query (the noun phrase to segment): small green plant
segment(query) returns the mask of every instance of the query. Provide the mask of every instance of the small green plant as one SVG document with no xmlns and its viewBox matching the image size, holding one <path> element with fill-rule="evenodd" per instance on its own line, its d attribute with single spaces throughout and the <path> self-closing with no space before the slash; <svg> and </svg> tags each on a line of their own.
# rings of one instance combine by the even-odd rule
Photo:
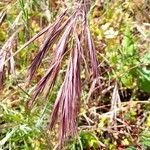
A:
<svg viewBox="0 0 150 150">
<path fill-rule="evenodd" d="M 150 149 L 150 130 L 147 130 L 143 131 L 140 135 L 140 142 L 144 147 L 148 149 L 149 147 Z"/>
<path fill-rule="evenodd" d="M 47 147 L 47 141 L 45 140 L 46 132 L 44 135 L 44 131 L 45 125 L 44 120 L 45 114 L 40 116 L 35 114 L 33 115 L 28 114 L 25 110 L 23 106 L 21 106 L 15 109 L 11 109 L 4 103 L 0 103 L 0 108 L 1 106 L 0 113 L 1 111 L 0 122 L 0 148 L 5 149 L 9 149 L 10 146 L 12 150 L 13 149 L 17 149 L 15 150 L 23 149 L 27 149 L 36 148 L 36 146 L 41 149 Z M 38 145 L 37 145 L 37 141 L 40 144 Z"/>
<path fill-rule="evenodd" d="M 74 139 L 74 142 L 70 144 L 69 149 L 76 150 L 80 150 L 89 149 L 91 148 L 95 150 L 99 148 L 100 148 L 100 143 L 98 139 L 94 134 L 95 133 L 92 133 L 88 131 L 82 131 L 79 136 L 75 141 Z"/>
</svg>

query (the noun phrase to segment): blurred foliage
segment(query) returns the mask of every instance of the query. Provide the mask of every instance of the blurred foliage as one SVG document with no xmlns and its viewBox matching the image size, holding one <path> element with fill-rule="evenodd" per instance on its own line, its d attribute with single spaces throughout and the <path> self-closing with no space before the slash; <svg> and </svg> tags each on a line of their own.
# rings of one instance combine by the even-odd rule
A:
<svg viewBox="0 0 150 150">
<path fill-rule="evenodd" d="M 118 0 L 114 1 L 108 0 L 104 1 L 97 0 L 91 2 L 91 7 L 89 11 L 89 15 L 90 27 L 96 48 L 102 80 L 104 90 L 108 88 L 117 81 L 119 85 L 119 94 L 125 93 L 121 100 L 127 104 L 122 103 L 124 109 L 117 112 L 117 121 L 112 120 L 107 113 L 111 112 L 112 89 L 108 90 L 105 95 L 98 93 L 99 97 L 93 96 L 91 100 L 87 102 L 89 87 L 88 82 L 84 88 L 82 95 L 81 105 L 82 107 L 79 116 L 79 132 L 77 136 L 68 140 L 66 149 L 73 150 L 107 149 L 112 150 L 123 150 L 150 149 L 150 106 L 148 102 L 150 90 L 150 51 L 149 47 L 150 35 L 150 27 L 148 11 L 150 6 L 147 0 L 128 0 L 122 1 Z M 4 91 L 0 90 L 0 149 L 25 150 L 47 150 L 57 148 L 56 130 L 50 133 L 46 129 L 49 112 L 57 94 L 58 88 L 64 76 L 65 67 L 63 68 L 56 85 L 49 97 L 50 101 L 45 105 L 45 100 L 41 97 L 39 98 L 40 102 L 35 106 L 31 113 L 27 112 L 24 106 L 25 101 L 27 101 L 32 90 L 32 86 L 27 87 L 24 91 L 24 86 L 22 86 L 25 82 L 26 71 L 30 63 L 33 59 L 38 50 L 39 45 L 42 43 L 44 37 L 41 37 L 20 52 L 15 56 L 17 80 L 15 81 L 10 77 L 6 79 Z M 49 0 L 18 0 L 8 1 L 0 1 L 0 19 L 3 11 L 7 14 L 0 23 L 0 50 L 8 37 L 19 28 L 21 29 L 18 35 L 17 47 L 20 47 L 43 28 L 54 21 L 60 12 L 67 7 L 72 7 L 73 3 L 69 1 Z M 48 60 L 52 58 L 51 54 L 47 54 L 47 58 L 43 62 L 32 83 L 33 86 L 43 75 L 46 70 L 46 66 L 49 66 Z M 137 104 L 132 107 L 130 101 L 139 100 L 140 108 Z M 84 68 L 81 78 L 85 79 Z M 100 109 L 95 108 L 100 107 Z"/>
</svg>

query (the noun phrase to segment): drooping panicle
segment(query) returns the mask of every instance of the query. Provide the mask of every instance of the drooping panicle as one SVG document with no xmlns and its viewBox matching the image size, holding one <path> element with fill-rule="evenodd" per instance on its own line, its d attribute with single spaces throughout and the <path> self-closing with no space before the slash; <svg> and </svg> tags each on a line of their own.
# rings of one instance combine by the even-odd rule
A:
<svg viewBox="0 0 150 150">
<path fill-rule="evenodd" d="M 77 115 L 79 111 L 80 96 L 81 90 L 80 76 L 81 50 L 81 46 L 78 38 L 76 38 L 75 44 L 73 49 L 71 49 L 71 52 L 67 70 L 65 78 L 63 83 L 58 93 L 51 116 L 49 126 L 50 129 L 52 129 L 58 118 L 59 116 L 60 122 L 60 127 L 59 138 L 60 146 L 65 139 L 65 138 L 76 133 L 77 131 Z"/>
<path fill-rule="evenodd" d="M 30 81 L 36 69 L 40 64 L 42 59 L 47 51 L 54 42 L 57 44 L 56 48 L 53 52 L 53 58 L 50 64 L 49 68 L 45 74 L 37 84 L 34 89 L 32 94 L 32 98 L 27 103 L 27 108 L 31 109 L 35 101 L 37 96 L 42 93 L 44 97 L 47 97 L 50 91 L 55 83 L 56 79 L 59 74 L 61 66 L 61 62 L 63 61 L 64 56 L 67 56 L 64 58 L 69 58 L 67 65 L 67 69 L 65 73 L 65 77 L 57 95 L 50 118 L 48 128 L 52 130 L 56 123 L 60 124 L 59 125 L 59 145 L 62 145 L 65 139 L 66 139 L 70 136 L 75 135 L 77 131 L 77 118 L 80 107 L 81 84 L 80 75 L 80 68 L 82 65 L 82 59 L 88 67 L 85 68 L 90 68 L 92 75 L 92 81 L 94 78 L 94 89 L 97 83 L 98 77 L 98 68 L 96 56 L 96 51 L 94 47 L 94 43 L 90 31 L 87 18 L 87 12 L 86 3 L 84 3 L 72 13 L 68 19 L 63 23 L 63 19 L 58 20 L 48 31 L 46 34 L 46 39 L 42 45 L 39 52 L 33 61 L 29 70 L 29 79 Z M 59 39 L 58 44 L 55 40 L 56 38 Z M 86 51 L 87 55 L 88 56 L 84 56 Z"/>
</svg>

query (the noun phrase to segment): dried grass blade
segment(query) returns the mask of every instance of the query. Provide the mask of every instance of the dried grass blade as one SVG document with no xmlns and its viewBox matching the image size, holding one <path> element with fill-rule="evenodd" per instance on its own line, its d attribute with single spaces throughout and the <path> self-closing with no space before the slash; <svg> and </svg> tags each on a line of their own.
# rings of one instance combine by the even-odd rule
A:
<svg viewBox="0 0 150 150">
<path fill-rule="evenodd" d="M 2 10 L 4 11 L 1 11 L 0 16 L 0 26 L 1 26 L 6 16 L 6 10 Z"/>
<path fill-rule="evenodd" d="M 111 111 L 113 112 L 112 116 L 113 117 L 111 118 L 116 120 L 117 116 L 117 111 L 119 107 L 120 110 L 121 106 L 121 102 L 120 95 L 119 95 L 117 83 L 116 83 L 113 91 L 111 105 Z"/>
</svg>

